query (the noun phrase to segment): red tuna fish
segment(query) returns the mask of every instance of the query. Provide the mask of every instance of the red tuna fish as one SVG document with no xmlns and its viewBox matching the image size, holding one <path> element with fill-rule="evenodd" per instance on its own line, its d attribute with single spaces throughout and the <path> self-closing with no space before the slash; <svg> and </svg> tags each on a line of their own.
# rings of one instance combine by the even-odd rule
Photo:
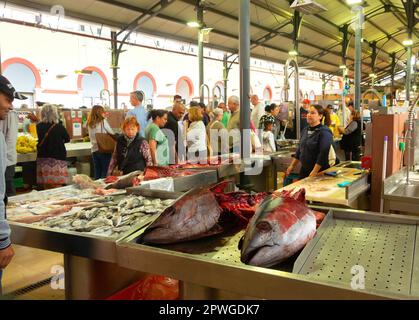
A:
<svg viewBox="0 0 419 320">
<path fill-rule="evenodd" d="M 205 187 L 191 190 L 163 212 L 145 231 L 139 239 L 140 244 L 144 242 L 154 244 L 168 244 L 194 240 L 218 234 L 222 232 L 233 225 L 240 226 L 249 221 L 247 217 L 251 217 L 255 212 L 257 204 L 263 200 L 265 193 L 255 194 L 251 195 L 243 192 L 235 192 L 225 193 L 225 188 L 231 182 L 225 181 L 210 188 Z M 239 218 L 238 222 L 235 217 Z"/>
<path fill-rule="evenodd" d="M 247 228 L 244 236 L 239 245 L 239 249 L 241 249 L 241 262 L 254 266 L 269 267 L 275 265 L 285 260 L 293 255 L 303 248 L 314 236 L 316 232 L 316 213 L 307 207 L 305 199 L 305 190 L 301 189 L 292 195 L 293 191 L 283 191 L 279 194 L 274 194 L 269 196 L 261 203 Z"/>
</svg>

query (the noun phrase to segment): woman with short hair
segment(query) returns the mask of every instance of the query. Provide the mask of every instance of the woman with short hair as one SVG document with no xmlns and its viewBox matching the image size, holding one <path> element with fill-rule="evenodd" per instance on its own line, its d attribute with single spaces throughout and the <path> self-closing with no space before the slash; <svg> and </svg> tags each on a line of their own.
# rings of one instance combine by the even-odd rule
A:
<svg viewBox="0 0 419 320">
<path fill-rule="evenodd" d="M 138 170 L 145 171 L 146 166 L 152 166 L 153 164 L 149 145 L 146 139 L 140 135 L 140 126 L 135 117 L 132 116 L 125 119 L 122 126 L 123 135 L 118 137 L 114 153 L 113 152 L 108 171 L 108 175 L 114 175 L 113 172 L 117 166 L 119 172 L 125 175 Z"/>
<path fill-rule="evenodd" d="M 37 152 L 37 183 L 44 188 L 48 189 L 61 186 L 68 183 L 68 177 L 67 156 L 65 144 L 69 142 L 70 138 L 68 133 L 64 127 L 59 121 L 59 117 L 56 106 L 50 104 L 46 104 L 42 107 L 41 114 L 41 121 L 36 125 L 38 139 Z"/>
<path fill-rule="evenodd" d="M 223 117 L 224 113 L 223 109 L 219 108 L 215 108 L 213 112 L 214 114 L 214 118 L 212 122 L 207 126 L 207 135 L 210 140 L 211 138 L 211 132 L 213 131 L 214 136 L 218 137 L 217 138 L 217 142 L 214 142 L 216 141 L 210 143 L 211 149 L 211 156 L 223 154 L 228 152 L 228 145 L 226 146 L 226 150 L 222 150 L 221 141 L 221 135 L 219 131 L 225 129 L 225 127 L 222 122 Z M 215 152 L 215 147 L 217 144 L 217 152 Z"/>
<path fill-rule="evenodd" d="M 207 159 L 207 138 L 205 125 L 203 121 L 203 115 L 200 107 L 193 107 L 189 109 L 189 118 L 190 124 L 187 131 L 187 144 L 188 160 L 194 160 L 198 159 L 198 162 L 202 160 Z"/>
</svg>

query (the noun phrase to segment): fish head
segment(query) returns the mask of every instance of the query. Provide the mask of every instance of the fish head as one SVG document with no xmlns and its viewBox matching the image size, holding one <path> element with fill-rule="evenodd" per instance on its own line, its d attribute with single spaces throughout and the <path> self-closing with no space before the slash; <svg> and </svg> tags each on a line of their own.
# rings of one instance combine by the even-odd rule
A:
<svg viewBox="0 0 419 320">
<path fill-rule="evenodd" d="M 251 220 L 247 228 L 241 244 L 241 262 L 251 265 L 267 267 L 275 265 L 282 261 L 293 254 L 292 249 L 295 248 L 294 244 L 299 242 L 300 229 L 294 232 L 293 227 L 299 225 L 301 218 L 305 219 L 304 215 L 307 211 L 311 211 L 305 204 L 304 190 L 293 194 L 273 194 L 265 198 L 257 210 L 254 216 Z M 310 219 L 309 224 L 309 228 L 315 229 L 315 220 L 314 215 L 307 217 Z M 301 229 L 305 231 L 305 220 Z"/>
</svg>

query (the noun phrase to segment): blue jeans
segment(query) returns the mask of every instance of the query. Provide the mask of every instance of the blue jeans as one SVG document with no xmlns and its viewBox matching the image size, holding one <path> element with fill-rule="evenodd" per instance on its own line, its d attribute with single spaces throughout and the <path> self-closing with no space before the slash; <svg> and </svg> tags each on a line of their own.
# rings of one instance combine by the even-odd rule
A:
<svg viewBox="0 0 419 320">
<path fill-rule="evenodd" d="M 106 178 L 107 174 L 107 173 L 111 159 L 112 154 L 95 152 L 92 155 L 93 159 L 95 180 L 99 179 Z"/>
</svg>

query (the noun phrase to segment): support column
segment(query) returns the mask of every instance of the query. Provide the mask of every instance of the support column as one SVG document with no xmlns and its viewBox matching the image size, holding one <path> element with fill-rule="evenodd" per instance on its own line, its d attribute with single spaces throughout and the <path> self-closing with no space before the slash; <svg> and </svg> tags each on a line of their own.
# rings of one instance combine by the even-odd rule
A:
<svg viewBox="0 0 419 320">
<path fill-rule="evenodd" d="M 223 63 L 223 73 L 224 91 L 224 102 L 227 106 L 228 96 L 227 98 L 228 87 L 227 89 L 228 83 L 228 76 L 229 72 L 228 63 L 228 59 L 227 54 L 224 54 Z"/>
<path fill-rule="evenodd" d="M 247 158 L 250 156 L 249 151 L 244 149 L 243 129 L 250 129 L 250 103 L 249 99 L 250 87 L 250 0 L 240 0 L 240 6 L 239 21 L 240 25 L 239 36 L 240 46 L 239 50 L 240 72 L 240 122 L 242 137 L 242 157 Z"/>
<path fill-rule="evenodd" d="M 361 118 L 361 125 L 363 122 L 361 107 L 361 97 L 362 99 L 361 85 L 362 69 L 361 71 L 362 53 L 362 25 L 364 20 L 363 7 L 359 6 L 353 9 L 357 16 L 357 21 L 355 25 L 355 63 L 354 76 L 355 96 L 354 107 L 356 111 L 360 112 Z M 359 138 L 361 141 L 362 146 L 362 132 Z"/>
<path fill-rule="evenodd" d="M 118 48 L 117 33 L 113 30 L 111 33 L 111 38 L 112 58 L 112 62 L 113 82 L 114 106 L 114 110 L 118 108 Z"/>
<path fill-rule="evenodd" d="M 204 101 L 204 91 L 202 85 L 203 87 L 204 81 L 204 52 L 203 31 L 204 26 L 203 15 L 203 8 L 200 4 L 200 1 L 198 1 L 197 10 L 197 18 L 198 22 L 200 25 L 198 32 L 198 60 L 199 78 L 200 102 L 203 103 Z"/>
<path fill-rule="evenodd" d="M 411 76 L 412 66 L 411 62 L 412 58 L 412 46 L 408 46 L 407 49 L 407 54 L 406 73 L 406 86 L 405 84 L 406 92 L 406 100 L 408 103 L 407 107 L 409 104 L 410 106 L 410 102 L 411 82 Z"/>
</svg>

